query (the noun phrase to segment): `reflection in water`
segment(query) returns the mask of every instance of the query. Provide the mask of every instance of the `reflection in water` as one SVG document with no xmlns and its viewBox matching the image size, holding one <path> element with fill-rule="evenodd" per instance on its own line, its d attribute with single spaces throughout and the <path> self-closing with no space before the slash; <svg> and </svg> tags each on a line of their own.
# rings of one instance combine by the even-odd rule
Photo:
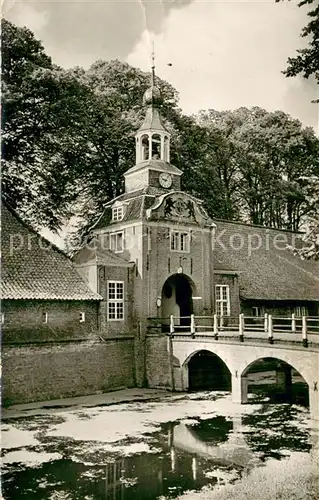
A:
<svg viewBox="0 0 319 500">
<path fill-rule="evenodd" d="M 112 463 L 108 463 L 106 466 L 105 487 L 105 500 L 120 500 L 124 499 L 124 481 L 123 483 L 124 475 L 124 460 L 122 459 L 116 461 Z"/>
<path fill-rule="evenodd" d="M 168 498 L 174 498 L 188 490 L 198 490 L 207 484 L 221 484 L 227 475 L 233 480 L 239 478 L 244 470 L 253 466 L 268 457 L 282 458 L 287 451 L 308 451 L 310 448 L 308 432 L 297 424 L 302 410 L 288 405 L 266 405 L 255 414 L 242 416 L 236 415 L 232 419 L 221 416 L 204 420 L 196 418 L 191 421 L 170 422 L 163 425 L 160 431 L 147 436 L 147 441 L 154 450 L 149 453 L 142 453 L 122 458 L 103 450 L 103 444 L 99 453 L 89 455 L 84 452 L 81 460 L 74 461 L 74 443 L 58 438 L 50 443 L 50 450 L 60 453 L 64 458 L 30 468 L 15 464 L 8 466 L 4 476 L 4 499 L 41 499 L 136 500 L 154 500 L 163 495 Z M 84 442 L 82 448 L 87 450 L 90 443 Z M 79 450 L 81 444 L 75 443 Z"/>
</svg>

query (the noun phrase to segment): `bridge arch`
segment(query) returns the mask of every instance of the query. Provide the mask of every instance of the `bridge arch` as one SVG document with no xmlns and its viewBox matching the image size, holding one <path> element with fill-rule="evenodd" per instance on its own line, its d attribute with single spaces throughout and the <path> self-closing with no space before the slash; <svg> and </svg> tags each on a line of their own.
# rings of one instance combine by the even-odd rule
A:
<svg viewBox="0 0 319 500">
<path fill-rule="evenodd" d="M 301 376 L 309 387 L 309 404 L 311 416 L 315 420 L 319 420 L 319 381 L 318 377 L 319 369 L 319 362 L 318 349 L 309 347 L 307 350 L 302 346 L 294 346 L 281 344 L 269 345 L 264 343 L 256 344 L 232 342 L 224 342 L 216 340 L 212 337 L 205 337 L 192 339 L 188 339 L 175 337 L 172 342 L 174 356 L 179 360 L 179 367 L 174 367 L 174 376 L 175 390 L 179 390 L 184 391 L 188 389 L 188 362 L 195 353 L 201 350 L 207 350 L 220 357 L 228 368 L 232 375 L 232 380 L 231 389 L 233 402 L 238 403 L 243 403 L 247 402 L 247 373 L 250 367 L 257 361 L 264 358 L 274 358 L 293 367 Z"/>
<path fill-rule="evenodd" d="M 261 354 L 256 354 L 253 358 L 249 360 L 248 364 L 241 368 L 240 375 L 242 377 L 246 377 L 251 367 L 258 362 L 266 358 L 271 358 L 280 362 L 285 363 L 298 372 L 310 388 L 312 381 L 312 374 L 311 370 L 308 370 L 304 363 L 295 356 L 290 356 L 289 354 L 281 352 L 279 354 L 278 350 L 275 352 L 271 352 L 264 356 L 259 355 Z"/>
<path fill-rule="evenodd" d="M 231 372 L 225 359 L 221 356 L 209 349 L 199 349 L 189 354 L 183 363 L 184 379 L 184 387 L 189 390 L 207 389 L 208 390 L 231 390 Z"/>
</svg>

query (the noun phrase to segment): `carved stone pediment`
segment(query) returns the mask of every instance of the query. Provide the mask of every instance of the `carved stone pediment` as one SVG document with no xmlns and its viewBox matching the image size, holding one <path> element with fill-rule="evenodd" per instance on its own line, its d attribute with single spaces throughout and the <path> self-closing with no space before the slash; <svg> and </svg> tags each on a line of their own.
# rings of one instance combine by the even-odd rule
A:
<svg viewBox="0 0 319 500">
<path fill-rule="evenodd" d="M 173 221 L 183 223 L 190 223 L 202 225 L 211 225 L 212 222 L 202 205 L 201 201 L 188 194 L 181 191 L 177 191 L 168 193 L 158 197 L 153 206 L 146 211 L 147 218 L 151 220 L 162 220 Z"/>
</svg>

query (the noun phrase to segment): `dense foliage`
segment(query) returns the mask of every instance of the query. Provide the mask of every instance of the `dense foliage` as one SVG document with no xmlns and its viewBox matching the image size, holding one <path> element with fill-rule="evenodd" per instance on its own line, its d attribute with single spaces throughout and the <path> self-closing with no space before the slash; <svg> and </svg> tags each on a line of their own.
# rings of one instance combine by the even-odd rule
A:
<svg viewBox="0 0 319 500">
<path fill-rule="evenodd" d="M 314 8 L 310 9 L 307 14 L 310 19 L 309 23 L 302 29 L 301 37 L 308 39 L 308 46 L 302 49 L 298 49 L 296 57 L 289 57 L 287 69 L 283 72 L 289 77 L 301 74 L 304 78 L 308 78 L 313 75 L 319 84 L 319 5 L 317 0 L 303 0 L 299 2 L 298 6 L 301 7 L 314 4 Z M 275 0 L 278 2 L 282 0 Z"/>
<path fill-rule="evenodd" d="M 149 83 L 149 75 L 120 61 L 96 61 L 87 72 L 81 68 L 65 70 L 53 64 L 40 43 L 28 29 L 17 27 L 3 19 L 2 29 L 3 64 L 2 69 L 2 101 L 4 112 L 2 124 L 2 150 L 3 196 L 35 227 L 47 226 L 56 231 L 75 214 L 84 225 L 90 224 L 102 210 L 105 203 L 123 191 L 123 174 L 134 162 L 134 134 L 143 117 L 142 96 Z M 231 112 L 202 111 L 193 117 L 184 116 L 178 106 L 178 94 L 170 84 L 157 78 L 157 83 L 164 97 L 162 116 L 172 134 L 171 161 L 183 171 L 183 188 L 204 200 L 205 205 L 211 216 L 229 219 L 241 219 L 255 223 L 298 230 L 307 216 L 315 213 L 312 179 L 318 175 L 319 142 L 311 128 L 302 128 L 301 123 L 283 112 L 269 113 L 257 107 L 251 109 L 241 108 Z"/>
</svg>

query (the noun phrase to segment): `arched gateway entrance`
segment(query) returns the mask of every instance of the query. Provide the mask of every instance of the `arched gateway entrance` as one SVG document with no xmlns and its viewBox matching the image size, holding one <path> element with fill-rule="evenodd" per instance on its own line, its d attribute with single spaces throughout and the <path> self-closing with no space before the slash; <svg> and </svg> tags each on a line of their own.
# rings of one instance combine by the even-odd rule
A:
<svg viewBox="0 0 319 500">
<path fill-rule="evenodd" d="M 172 314 L 175 317 L 174 321 L 175 325 L 185 326 L 190 325 L 190 317 L 193 312 L 193 300 L 192 300 L 194 285 L 190 278 L 183 274 L 174 274 L 167 279 L 163 286 L 162 293 L 162 313 L 161 311 L 162 318 L 167 318 L 165 322 L 169 325 L 169 318 Z"/>
</svg>

